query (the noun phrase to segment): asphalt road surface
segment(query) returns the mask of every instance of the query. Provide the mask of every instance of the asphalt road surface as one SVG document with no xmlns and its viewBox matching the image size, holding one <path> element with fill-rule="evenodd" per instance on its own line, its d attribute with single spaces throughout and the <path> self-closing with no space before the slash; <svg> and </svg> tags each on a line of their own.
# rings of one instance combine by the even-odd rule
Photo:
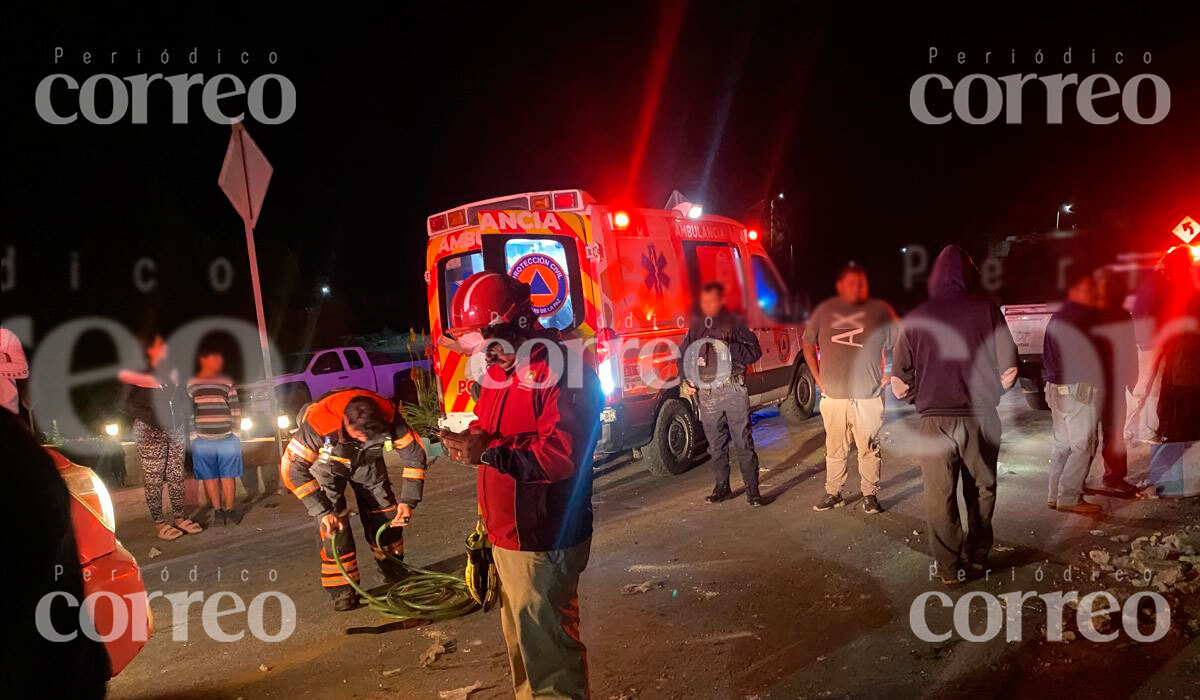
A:
<svg viewBox="0 0 1200 700">
<path fill-rule="evenodd" d="M 1035 597 L 1023 604 L 1012 642 L 1003 631 L 986 641 L 967 641 L 960 633 L 938 642 L 921 641 L 909 623 L 913 600 L 926 591 L 947 591 L 954 602 L 973 590 L 991 593 L 1112 590 L 1120 599 L 1144 590 L 1091 565 L 1091 549 L 1120 554 L 1122 538 L 1184 531 L 1199 510 L 1193 501 L 1095 499 L 1107 508 L 1101 520 L 1052 512 L 1044 506 L 1049 414 L 1031 412 L 1015 393 L 1006 396 L 993 569 L 987 578 L 949 589 L 929 577 L 914 415 L 908 407 L 890 407 L 883 431 L 883 515 L 862 512 L 853 464 L 847 507 L 819 514 L 810 509 L 823 492 L 824 446 L 819 416 L 794 429 L 772 411 L 757 416 L 754 430 L 763 466 L 764 509 L 750 509 L 742 498 L 716 505 L 702 502 L 713 484 L 705 464 L 674 478 L 654 478 L 635 462 L 623 460 L 598 469 L 594 499 L 597 515 L 592 557 L 580 587 L 594 698 L 799 698 L 1200 697 L 1200 645 L 1187 630 L 1200 593 L 1167 592 L 1171 627 L 1158 642 L 1137 642 L 1122 630 L 1112 642 L 1087 642 L 1075 630 L 1074 611 L 1068 607 L 1066 642 L 1046 642 L 1047 606 Z M 122 497 L 120 537 L 140 559 L 150 591 L 235 594 L 246 604 L 266 591 L 279 591 L 295 602 L 294 631 L 284 641 L 261 641 L 253 635 L 245 611 L 219 618 L 224 634 L 244 633 L 239 641 L 216 642 L 202 629 L 200 601 L 181 614 L 163 597 L 153 601 L 157 632 L 140 656 L 110 686 L 111 698 L 438 698 L 440 692 L 480 683 L 473 700 L 512 697 L 498 615 L 492 612 L 414 628 L 390 623 L 366 609 L 336 614 L 317 582 L 318 556 L 314 525 L 290 493 L 255 502 L 241 526 L 217 527 L 172 543 L 156 543 L 137 497 Z M 443 460 L 431 467 L 425 500 L 405 534 L 409 562 L 448 571 L 462 565 L 463 540 L 475 521 L 474 470 Z M 438 636 L 454 640 L 453 650 L 423 668 L 419 658 Z M 976 595 L 970 614 L 972 634 L 982 635 L 987 625 L 986 598 Z M 929 605 L 928 627 L 939 633 L 952 630 L 951 610 Z M 281 630 L 281 607 L 274 599 L 264 606 L 262 633 Z M 378 584 L 378 573 L 361 558 L 366 584 Z M 234 598 L 225 597 L 218 609 L 234 608 Z M 152 544 L 164 553 L 149 559 Z"/>
</svg>

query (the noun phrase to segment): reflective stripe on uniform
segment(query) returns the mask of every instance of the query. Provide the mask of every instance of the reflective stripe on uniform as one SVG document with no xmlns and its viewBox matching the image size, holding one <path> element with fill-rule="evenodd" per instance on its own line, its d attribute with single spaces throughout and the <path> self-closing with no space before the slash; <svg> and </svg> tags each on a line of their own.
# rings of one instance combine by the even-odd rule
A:
<svg viewBox="0 0 1200 700">
<path fill-rule="evenodd" d="M 292 490 L 296 497 L 301 499 L 314 492 L 320 487 L 316 480 L 312 480 L 301 485 Z"/>
<path fill-rule="evenodd" d="M 426 470 L 422 468 L 405 467 L 402 472 L 402 478 L 411 479 L 424 480 L 426 477 Z"/>
<path fill-rule="evenodd" d="M 410 444 L 417 438 L 415 434 L 411 429 L 403 436 L 393 440 L 393 447 L 396 449 L 401 449 L 408 446 Z"/>
</svg>

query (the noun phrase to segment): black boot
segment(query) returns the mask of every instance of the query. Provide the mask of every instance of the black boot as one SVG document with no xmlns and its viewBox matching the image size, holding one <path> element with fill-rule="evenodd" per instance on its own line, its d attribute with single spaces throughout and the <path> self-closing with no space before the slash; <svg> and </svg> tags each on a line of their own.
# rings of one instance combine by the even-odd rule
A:
<svg viewBox="0 0 1200 700">
<path fill-rule="evenodd" d="M 728 484 L 717 484 L 711 494 L 705 498 L 705 502 L 710 504 L 720 502 L 729 498 L 731 494 L 731 490 Z"/>
<path fill-rule="evenodd" d="M 357 592 L 349 586 L 340 586 L 327 589 L 330 593 L 333 603 L 334 610 L 340 612 L 350 611 L 356 609 L 359 605 L 359 597 Z"/>
<path fill-rule="evenodd" d="M 385 581 L 389 584 L 393 584 L 403 580 L 407 575 L 407 568 L 401 563 L 390 559 L 378 560 L 378 568 Z"/>
</svg>

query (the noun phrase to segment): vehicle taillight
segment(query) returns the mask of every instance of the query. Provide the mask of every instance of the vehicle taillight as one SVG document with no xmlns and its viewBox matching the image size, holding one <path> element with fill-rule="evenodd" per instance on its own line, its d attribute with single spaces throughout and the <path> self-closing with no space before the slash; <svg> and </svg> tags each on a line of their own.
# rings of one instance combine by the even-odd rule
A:
<svg viewBox="0 0 1200 700">
<path fill-rule="evenodd" d="M 549 210 L 551 198 L 549 194 L 542 194 L 530 197 L 530 208 L 534 211 L 542 211 Z"/>
<path fill-rule="evenodd" d="M 554 209 L 575 209 L 578 205 L 577 194 L 574 192 L 559 192 L 554 195 Z"/>
<path fill-rule="evenodd" d="M 613 227 L 618 230 L 626 230 L 630 223 L 630 218 L 627 212 L 618 209 L 613 215 Z"/>
<path fill-rule="evenodd" d="M 609 402 L 614 398 L 620 385 L 620 371 L 619 358 L 614 355 L 618 339 L 615 331 L 611 328 L 603 328 L 596 333 L 596 341 L 597 371 L 602 391 Z"/>
<path fill-rule="evenodd" d="M 434 233 L 445 230 L 448 226 L 446 214 L 439 214 L 428 218 L 428 224 L 430 233 Z"/>
<path fill-rule="evenodd" d="M 105 484 L 91 469 L 77 465 L 72 465 L 64 469 L 60 469 L 60 474 L 70 493 L 79 501 L 111 531 L 115 531 L 115 512 L 111 498 Z"/>
<path fill-rule="evenodd" d="M 751 229 L 747 231 L 747 236 L 748 240 L 753 241 L 757 241 L 759 237 L 759 233 L 756 229 Z"/>
</svg>

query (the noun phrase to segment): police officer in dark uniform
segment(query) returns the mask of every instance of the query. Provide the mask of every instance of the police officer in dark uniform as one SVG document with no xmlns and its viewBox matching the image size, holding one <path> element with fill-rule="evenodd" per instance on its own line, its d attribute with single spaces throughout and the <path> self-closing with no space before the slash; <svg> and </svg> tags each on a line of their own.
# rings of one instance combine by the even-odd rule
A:
<svg viewBox="0 0 1200 700">
<path fill-rule="evenodd" d="M 706 437 L 716 483 L 706 502 L 715 504 L 731 496 L 728 447 L 731 441 L 736 452 L 749 505 L 756 507 L 763 505 L 759 490 L 759 465 L 751 431 L 748 394 L 744 381 L 747 367 L 760 359 L 762 352 L 758 339 L 748 328 L 743 320 L 724 307 L 724 286 L 718 282 L 709 282 L 702 287 L 699 302 L 701 315 L 691 325 L 682 345 L 684 381 L 681 388 L 685 395 L 698 394 L 700 415 Z"/>
</svg>

